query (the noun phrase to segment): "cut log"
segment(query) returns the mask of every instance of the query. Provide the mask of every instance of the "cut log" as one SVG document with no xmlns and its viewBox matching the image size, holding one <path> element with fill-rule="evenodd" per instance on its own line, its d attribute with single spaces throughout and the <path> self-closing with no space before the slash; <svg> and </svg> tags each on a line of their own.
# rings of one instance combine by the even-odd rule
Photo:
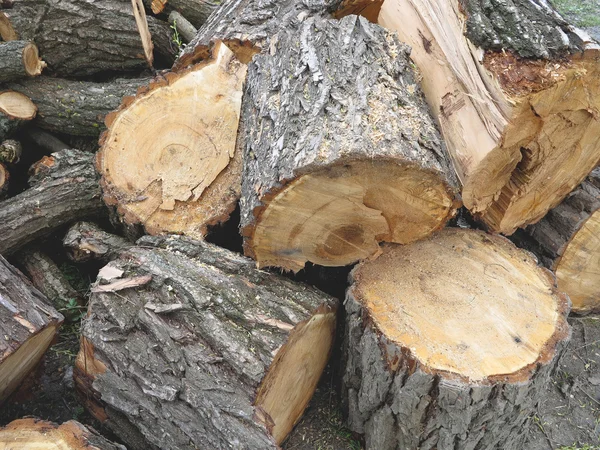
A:
<svg viewBox="0 0 600 450">
<path fill-rule="evenodd" d="M 346 296 L 347 326 L 344 346 L 346 365 L 343 381 L 343 393 L 350 429 L 366 435 L 366 447 L 379 450 L 398 449 L 446 450 L 465 449 L 523 449 L 530 418 L 550 381 L 549 377 L 570 337 L 570 329 L 566 319 L 569 308 L 569 299 L 556 290 L 554 279 L 550 272 L 538 266 L 532 255 L 519 249 L 503 237 L 487 235 L 480 231 L 447 228 L 427 239 L 407 246 L 385 245 L 378 260 L 362 262 L 351 274 L 352 285 Z"/>
<path fill-rule="evenodd" d="M 118 435 L 133 449 L 191 449 L 200 447 L 214 449 L 244 448 L 253 449 L 277 449 L 302 414 L 326 364 L 334 336 L 337 302 L 326 294 L 275 275 L 256 270 L 252 261 L 213 245 L 184 238 L 147 236 L 102 270 L 111 279 L 92 288 L 88 317 L 82 327 L 82 346 L 76 362 L 75 379 L 91 412 Z"/>
<path fill-rule="evenodd" d="M 47 300 L 23 275 L 0 256 L 0 405 L 11 394 L 38 363 L 52 342 L 58 329 L 64 318 L 53 308 L 47 304 Z"/>
<path fill-rule="evenodd" d="M 36 115 L 37 111 L 37 107 L 27 96 L 20 93 L 8 90 L 9 91 L 0 91 L 0 142 L 5 140 L 9 135 L 13 133 L 23 124 L 27 121 L 32 120 Z"/>
<path fill-rule="evenodd" d="M 30 449 L 43 450 L 51 450 L 55 449 L 66 450 L 127 450 L 124 446 L 109 441 L 100 435 L 92 428 L 87 428 L 78 422 L 71 420 L 60 425 L 34 418 L 17 419 L 0 429 L 0 448 L 14 450 L 26 450 Z"/>
<path fill-rule="evenodd" d="M 46 296 L 50 304 L 64 315 L 66 320 L 72 322 L 78 321 L 81 317 L 81 312 L 77 307 L 85 304 L 85 299 L 71 285 L 59 268 L 49 256 L 36 248 L 28 248 L 16 254 L 16 260 L 22 267 L 35 287 Z"/>
<path fill-rule="evenodd" d="M 119 236 L 104 231 L 95 224 L 88 222 L 78 222 L 71 227 L 66 234 L 63 240 L 63 244 L 66 249 L 71 260 L 80 263 L 92 260 L 97 260 L 106 263 L 117 258 L 121 252 L 135 245 Z"/>
<path fill-rule="evenodd" d="M 5 82 L 26 77 L 35 76 L 39 75 L 46 64 L 39 57 L 37 46 L 33 42 L 25 41 L 11 41 L 7 42 L 0 42 L 0 82 Z"/>
<path fill-rule="evenodd" d="M 600 311 L 600 277 L 598 271 L 600 264 L 600 168 L 596 168 L 588 178 L 557 207 L 553 209 L 539 222 L 515 233 L 514 240 L 520 245 L 535 253 L 543 264 L 555 272 L 559 289 L 568 294 L 572 302 L 572 311 L 581 314 Z"/>
<path fill-rule="evenodd" d="M 104 129 L 104 119 L 107 114 L 119 107 L 124 96 L 135 95 L 138 88 L 148 83 L 149 78 L 131 79 L 120 79 L 103 83 L 76 81 L 42 76 L 31 79 L 7 84 L 12 89 L 25 95 L 31 99 L 40 110 L 34 123 L 39 127 L 50 131 L 81 136 L 99 136 Z"/>
<path fill-rule="evenodd" d="M 6 195 L 8 190 L 10 177 L 10 174 L 8 170 L 4 164 L 0 163 L 0 199 L 4 198 Z"/>
<path fill-rule="evenodd" d="M 9 254 L 30 242 L 72 222 L 98 216 L 107 212 L 101 198 L 101 193 L 93 163 L 93 155 L 76 150 L 65 150 L 45 157 L 32 167 L 33 174 L 30 180 L 30 188 L 23 192 L 0 203 L 0 254 Z"/>
<path fill-rule="evenodd" d="M 247 131 L 241 205 L 241 224 L 246 253 L 255 258 L 260 266 L 276 266 L 295 271 L 302 269 L 306 261 L 326 266 L 347 265 L 378 252 L 378 241 L 406 243 L 425 237 L 445 224 L 455 211 L 453 172 L 408 60 L 409 49 L 392 34 L 360 17 L 350 16 L 339 21 L 316 18 L 307 18 L 299 28 L 282 31 L 274 37 L 269 55 L 257 55 L 250 65 L 243 114 L 244 126 Z"/>
<path fill-rule="evenodd" d="M 0 144 L 0 163 L 13 164 L 18 163 L 21 157 L 22 153 L 22 146 L 20 142 L 16 140 L 12 139 L 7 139 Z"/>
<path fill-rule="evenodd" d="M 246 66 L 236 61 L 232 52 L 225 45 L 216 45 L 213 59 L 176 74 L 172 73 L 157 79 L 135 97 L 125 98 L 120 109 L 106 118 L 108 130 L 101 138 L 97 162 L 106 203 L 110 206 L 115 205 L 127 224 L 142 224 L 150 235 L 167 232 L 182 233 L 199 238 L 206 234 L 208 225 L 216 224 L 227 218 L 234 208 L 239 196 L 241 171 L 241 151 L 236 150 L 236 140 Z"/>
<path fill-rule="evenodd" d="M 538 221 L 580 183 L 599 162 L 600 150 L 600 48 L 583 32 L 567 24 L 546 1 L 534 0 L 488 1 L 474 0 L 384 0 L 377 23 L 398 33 L 400 39 L 412 47 L 411 57 L 422 73 L 421 86 L 445 139 L 456 170 L 463 186 L 462 195 L 465 206 L 480 217 L 492 230 L 511 235 L 516 229 Z M 354 1 L 355 12 L 381 2 Z"/>
</svg>

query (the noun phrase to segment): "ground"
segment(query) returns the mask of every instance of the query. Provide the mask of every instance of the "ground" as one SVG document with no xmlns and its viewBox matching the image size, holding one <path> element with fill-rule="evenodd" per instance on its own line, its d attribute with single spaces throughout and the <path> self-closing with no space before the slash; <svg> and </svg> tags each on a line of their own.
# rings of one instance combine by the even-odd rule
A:
<svg viewBox="0 0 600 450">
<path fill-rule="evenodd" d="M 568 20 L 575 25 L 585 30 L 595 39 L 600 41 L 600 2 L 597 0 L 552 0 L 552 2 L 559 12 Z"/>
</svg>

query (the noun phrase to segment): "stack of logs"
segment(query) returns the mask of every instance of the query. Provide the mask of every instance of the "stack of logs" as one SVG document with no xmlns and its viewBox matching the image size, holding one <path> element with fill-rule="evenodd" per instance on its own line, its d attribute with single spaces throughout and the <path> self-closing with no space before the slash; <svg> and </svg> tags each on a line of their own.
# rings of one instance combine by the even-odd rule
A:
<svg viewBox="0 0 600 450">
<path fill-rule="evenodd" d="M 341 367 L 337 368 L 346 423 L 372 449 L 523 449 L 531 416 L 570 336 L 567 314 L 600 311 L 600 112 L 600 45 L 564 20 L 546 1 L 420 0 L 312 0 L 307 2 L 244 0 L 17 0 L 0 2 L 0 198 L 0 277 L 0 404 L 6 401 L 41 359 L 65 321 L 78 321 L 69 305 L 88 305 L 73 379 L 87 409 L 130 449 L 279 448 L 302 415 L 336 344 L 342 348 Z M 23 418 L 0 430 L 0 441 L 51 448 L 60 441 L 72 448 L 122 448 L 74 421 L 59 425 Z M 262 268 L 299 272 L 309 263 L 330 267 L 354 264 L 342 311 L 337 298 Z M 87 300 L 74 290 L 43 246 L 57 237 L 76 264 L 95 259 L 103 264 Z M 227 221 L 238 205 L 244 256 L 204 241 L 213 227 Z M 475 227 L 446 227 L 459 211 L 472 217 Z M 112 234 L 87 220 L 110 223 Z M 21 173 L 31 163 L 27 188 Z"/>
</svg>

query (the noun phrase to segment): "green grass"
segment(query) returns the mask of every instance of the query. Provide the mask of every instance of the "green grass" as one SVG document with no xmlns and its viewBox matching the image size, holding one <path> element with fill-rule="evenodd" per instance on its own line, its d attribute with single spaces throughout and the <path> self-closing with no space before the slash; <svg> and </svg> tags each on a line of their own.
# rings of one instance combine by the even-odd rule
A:
<svg viewBox="0 0 600 450">
<path fill-rule="evenodd" d="M 591 445 L 576 446 L 578 445 L 574 444 L 571 446 L 562 446 L 556 449 L 557 450 L 600 450 L 600 447 Z"/>
<path fill-rule="evenodd" d="M 596 0 L 553 0 L 552 2 L 558 11 L 564 16 L 575 23 L 575 25 L 579 27 L 591 27 L 600 26 L 600 3 L 596 2 Z"/>
</svg>

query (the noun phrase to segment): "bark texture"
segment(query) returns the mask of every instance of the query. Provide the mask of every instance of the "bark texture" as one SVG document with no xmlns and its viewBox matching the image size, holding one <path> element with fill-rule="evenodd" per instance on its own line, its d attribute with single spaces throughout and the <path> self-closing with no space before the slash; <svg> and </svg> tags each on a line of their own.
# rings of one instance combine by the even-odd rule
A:
<svg viewBox="0 0 600 450">
<path fill-rule="evenodd" d="M 63 245 L 67 249 L 69 257 L 74 261 L 79 263 L 91 260 L 98 260 L 107 263 L 112 260 L 117 258 L 120 253 L 134 245 L 134 244 L 119 236 L 104 231 L 94 223 L 86 222 L 79 222 L 70 227 L 63 240 Z"/>
<path fill-rule="evenodd" d="M 34 122 L 36 126 L 51 131 L 81 136 L 98 136 L 105 129 L 104 119 L 107 114 L 118 108 L 124 96 L 135 95 L 138 88 L 148 83 L 149 79 L 145 78 L 135 79 L 122 79 L 101 83 L 68 80 L 59 78 L 43 77 L 28 80 L 24 80 L 8 84 L 12 89 L 29 97 L 38 106 L 38 113 Z"/>
<path fill-rule="evenodd" d="M 93 155 L 76 150 L 65 150 L 44 158 L 34 166 L 29 189 L 0 203 L 0 254 L 9 254 L 28 243 L 40 237 L 51 233 L 60 227 L 75 221 L 97 216 L 105 212 L 105 207 L 102 201 L 98 179 L 93 163 Z"/>
<path fill-rule="evenodd" d="M 257 388 L 286 345 L 293 331 L 312 317 L 335 317 L 336 301 L 317 290 L 256 269 L 250 260 L 207 243 L 174 237 L 146 237 L 137 242 L 139 246 L 125 251 L 106 268 L 123 271 L 119 281 L 143 278 L 143 286 L 132 289 L 95 287 L 90 302 L 89 315 L 82 327 L 83 343 L 75 371 L 76 382 L 88 400 L 88 407 L 133 449 L 182 449 L 202 448 L 278 449 L 268 431 L 273 425 L 260 407 L 253 406 Z M 289 392 L 289 399 L 290 403 L 297 393 Z M 305 374 L 307 369 L 303 364 L 300 373 Z"/>
<path fill-rule="evenodd" d="M 7 42 L 0 42 L 0 82 L 6 82 L 22 78 L 39 75 L 45 65 L 38 57 L 38 51 L 36 46 L 32 42 L 26 41 L 11 41 Z"/>
</svg>

